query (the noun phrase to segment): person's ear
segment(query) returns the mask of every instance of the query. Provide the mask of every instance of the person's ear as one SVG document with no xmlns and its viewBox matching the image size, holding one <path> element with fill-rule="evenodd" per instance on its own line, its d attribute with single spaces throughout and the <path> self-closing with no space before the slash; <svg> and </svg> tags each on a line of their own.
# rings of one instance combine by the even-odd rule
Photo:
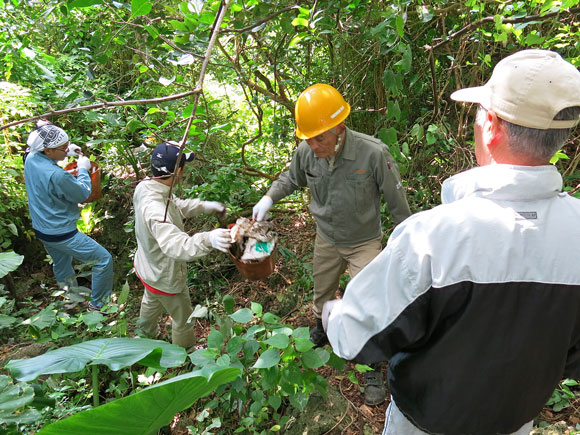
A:
<svg viewBox="0 0 580 435">
<path fill-rule="evenodd" d="M 500 119 L 498 118 L 496 113 L 492 110 L 488 110 L 486 114 L 485 119 L 483 126 L 483 139 L 486 147 L 490 148 L 494 146 L 501 141 L 503 133 L 504 134 Z"/>
</svg>

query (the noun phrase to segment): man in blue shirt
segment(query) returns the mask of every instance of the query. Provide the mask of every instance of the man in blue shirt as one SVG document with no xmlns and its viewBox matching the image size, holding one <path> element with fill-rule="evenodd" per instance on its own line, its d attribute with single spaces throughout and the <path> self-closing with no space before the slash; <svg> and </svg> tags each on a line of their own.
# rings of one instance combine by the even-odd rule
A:
<svg viewBox="0 0 580 435">
<path fill-rule="evenodd" d="M 89 304 L 89 310 L 100 310 L 111 292 L 113 283 L 113 262 L 110 253 L 91 238 L 77 230 L 76 223 L 80 215 L 78 203 L 85 201 L 91 193 L 91 182 L 89 173 L 90 161 L 86 156 L 79 156 L 77 164 L 78 170 L 77 178 L 58 166 L 57 162 L 65 158 L 69 150 L 69 138 L 64 129 L 48 123 L 31 132 L 27 142 L 30 152 L 25 162 L 25 182 L 27 191 L 29 208 L 33 229 L 36 235 L 42 242 L 53 261 L 53 269 L 57 282 L 62 288 L 76 286 L 75 272 L 72 266 L 73 258 L 85 263 L 93 264 L 91 300 Z"/>
</svg>

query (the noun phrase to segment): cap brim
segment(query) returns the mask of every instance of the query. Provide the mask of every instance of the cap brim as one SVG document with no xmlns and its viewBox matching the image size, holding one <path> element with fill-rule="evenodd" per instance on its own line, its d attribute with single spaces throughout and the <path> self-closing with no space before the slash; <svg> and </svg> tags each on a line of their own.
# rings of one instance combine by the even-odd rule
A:
<svg viewBox="0 0 580 435">
<path fill-rule="evenodd" d="M 477 87 L 471 87 L 458 90 L 454 92 L 450 95 L 450 98 L 455 101 L 462 102 L 477 103 L 481 104 L 485 106 L 488 99 L 489 92 L 485 86 L 479 86 Z"/>
</svg>

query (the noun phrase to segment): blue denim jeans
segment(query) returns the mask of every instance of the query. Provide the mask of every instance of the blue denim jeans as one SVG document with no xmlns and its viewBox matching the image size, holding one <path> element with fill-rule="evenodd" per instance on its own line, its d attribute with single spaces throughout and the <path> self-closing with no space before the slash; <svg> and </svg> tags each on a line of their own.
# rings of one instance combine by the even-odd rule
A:
<svg viewBox="0 0 580 435">
<path fill-rule="evenodd" d="M 67 240 L 55 242 L 42 241 L 47 251 L 52 258 L 53 262 L 53 269 L 57 282 L 61 282 L 68 283 L 74 280 L 75 272 L 72 265 L 73 258 L 85 263 L 89 263 L 93 265 L 92 270 L 92 282 L 91 301 L 93 305 L 100 307 L 104 304 L 107 298 L 111 294 L 113 283 L 113 262 L 111 254 L 99 244 L 85 234 L 79 232 Z"/>
</svg>

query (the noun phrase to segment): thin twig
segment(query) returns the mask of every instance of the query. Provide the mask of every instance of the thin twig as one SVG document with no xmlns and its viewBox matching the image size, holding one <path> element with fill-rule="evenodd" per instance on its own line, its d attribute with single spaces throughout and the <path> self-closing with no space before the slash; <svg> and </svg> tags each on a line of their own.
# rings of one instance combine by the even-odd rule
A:
<svg viewBox="0 0 580 435">
<path fill-rule="evenodd" d="M 220 27 L 226 12 L 229 6 L 230 0 L 224 0 L 220 5 L 214 24 L 211 36 L 200 72 L 198 83 L 196 89 L 202 89 L 205 75 L 213 47 L 215 45 L 218 35 L 220 32 Z M 195 96 L 192 112 L 180 143 L 180 150 L 176 162 L 167 199 L 166 207 L 163 222 L 166 222 L 169 207 L 171 200 L 172 191 L 176 180 L 175 174 L 179 168 L 186 142 L 193 120 L 196 115 L 196 111 L 199 100 L 200 92 L 197 92 Z"/>
<path fill-rule="evenodd" d="M 255 23 L 250 25 L 243 28 L 235 29 L 225 29 L 220 32 L 222 33 L 242 33 L 250 30 L 257 27 L 262 24 L 271 20 L 281 14 L 290 10 L 295 9 L 299 7 L 299 5 L 293 5 L 288 7 L 287 7 L 275 12 L 260 20 Z"/>
<path fill-rule="evenodd" d="M 526 16 L 517 18 L 501 18 L 501 24 L 513 24 L 522 23 L 539 20 L 542 20 L 542 22 L 549 21 L 549 19 L 564 13 L 572 15 L 580 12 L 580 7 L 568 9 L 567 11 L 559 11 L 550 13 L 543 15 L 539 14 Z M 471 23 L 450 35 L 449 37 L 431 46 L 426 44 L 423 48 L 427 50 L 434 50 L 450 42 L 463 34 L 467 33 L 485 23 L 494 22 L 495 20 L 495 16 L 488 16 Z"/>
</svg>

